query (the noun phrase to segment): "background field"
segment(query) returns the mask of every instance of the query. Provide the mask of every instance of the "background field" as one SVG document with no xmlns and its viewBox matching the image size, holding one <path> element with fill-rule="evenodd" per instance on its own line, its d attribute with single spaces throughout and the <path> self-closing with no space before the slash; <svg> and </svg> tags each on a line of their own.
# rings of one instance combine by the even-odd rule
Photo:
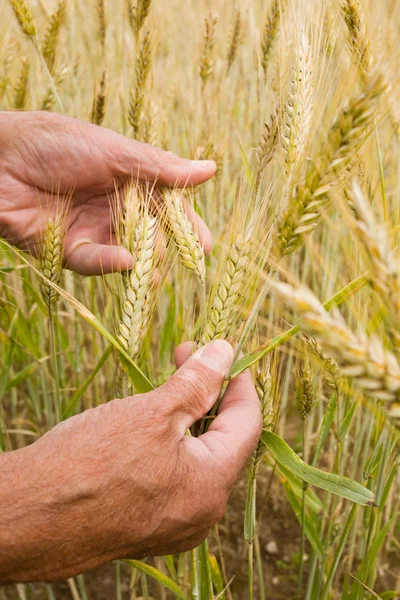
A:
<svg viewBox="0 0 400 600">
<path fill-rule="evenodd" d="M 121 0 L 56 2 L 29 0 L 41 49 L 66 114 L 98 124 L 191 158 L 213 158 L 219 167 L 215 179 L 187 195 L 214 233 L 214 251 L 206 260 L 206 288 L 211 300 L 224 276 L 234 243 L 243 234 L 251 246 L 229 329 L 223 334 L 235 343 L 268 276 L 272 286 L 264 290 L 256 322 L 243 345 L 246 353 L 285 331 L 304 317 L 305 306 L 294 291 L 305 285 L 323 302 L 353 281 L 359 282 L 332 316 L 355 334 L 361 348 L 370 348 L 371 360 L 342 344 L 332 343 L 332 322 L 298 335 L 277 340 L 275 348 L 252 368 L 271 377 L 266 428 L 273 428 L 307 463 L 361 482 L 375 494 L 377 507 L 361 506 L 312 486 L 308 487 L 270 452 L 263 453 L 257 478 L 256 534 L 249 545 L 243 532 L 248 480 L 246 472 L 231 497 L 227 514 L 210 538 L 215 597 L 232 599 L 263 598 L 349 599 L 394 598 L 400 595 L 399 489 L 398 386 L 389 393 L 391 368 L 398 378 L 399 343 L 398 254 L 400 216 L 399 153 L 400 105 L 398 78 L 400 8 L 396 0 L 318 0 L 257 1 L 155 0 L 138 34 L 130 20 L 130 5 Z M 47 308 L 35 273 L 4 246 L 0 256 L 0 447 L 5 452 L 33 442 L 61 418 L 110 400 L 118 393 L 117 356 L 113 354 L 94 372 L 109 343 L 62 298 L 53 310 L 58 378 L 55 372 Z M 152 322 L 137 360 L 152 382 L 158 385 L 174 371 L 173 350 L 183 340 L 198 340 L 201 294 L 194 275 L 181 264 L 172 242 L 164 266 Z M 23 33 L 7 0 L 0 0 L 0 110 L 61 110 L 33 42 Z M 82 599 L 173 598 L 163 586 L 119 563 L 55 586 L 37 584 L 0 589 L 0 599 Z M 119 324 L 120 275 L 86 279 L 65 271 L 61 286 L 86 305 L 113 334 Z M 190 597 L 189 556 L 149 561 L 176 581 Z M 363 238 L 361 210 L 354 203 L 354 179 L 374 217 Z M 143 84 L 143 48 L 149 31 L 151 49 L 147 82 Z M 319 175 L 318 194 L 301 197 Z M 278 278 L 293 286 L 288 290 L 274 288 Z M 54 53 L 46 56 L 45 39 Z M 287 241 L 291 236 L 297 241 L 293 249 Z M 212 299 L 204 316 L 209 319 Z"/>
</svg>

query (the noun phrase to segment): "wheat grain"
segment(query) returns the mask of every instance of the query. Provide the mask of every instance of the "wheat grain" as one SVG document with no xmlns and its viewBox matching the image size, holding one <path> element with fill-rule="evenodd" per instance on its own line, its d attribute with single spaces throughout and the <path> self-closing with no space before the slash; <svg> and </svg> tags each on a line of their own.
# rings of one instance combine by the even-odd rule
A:
<svg viewBox="0 0 400 600">
<path fill-rule="evenodd" d="M 196 232 L 192 224 L 183 209 L 182 204 L 182 197 L 180 193 L 176 191 L 164 192 L 164 198 L 167 221 L 170 227 L 173 239 L 177 247 L 182 264 L 196 274 L 201 286 L 205 286 L 205 271 L 204 252 Z"/>
</svg>

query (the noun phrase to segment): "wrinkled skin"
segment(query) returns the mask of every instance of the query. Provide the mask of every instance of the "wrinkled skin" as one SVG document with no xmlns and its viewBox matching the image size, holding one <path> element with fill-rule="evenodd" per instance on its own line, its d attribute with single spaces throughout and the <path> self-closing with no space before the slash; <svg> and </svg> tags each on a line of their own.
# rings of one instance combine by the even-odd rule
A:
<svg viewBox="0 0 400 600">
<path fill-rule="evenodd" d="M 49 581 L 64 579 L 118 558 L 168 554 L 189 550 L 199 544 L 224 513 L 228 496 L 258 440 L 262 424 L 258 399 L 249 373 L 245 373 L 229 384 L 217 416 L 206 433 L 198 439 L 184 435 L 188 428 L 206 414 L 218 398 L 221 386 L 233 358 L 233 349 L 226 341 L 215 341 L 191 356 L 192 344 L 184 344 L 176 350 L 177 372 L 162 386 L 150 393 L 112 401 L 73 417 L 58 425 L 31 446 L 0 455 L 0 582 Z M 153 182 L 175 185 L 197 184 L 211 177 L 215 169 L 215 164 L 188 161 L 117 135 L 112 132 L 68 118 L 44 113 L 9 114 L 0 112 L 0 234 L 21 248 L 33 251 L 48 213 L 39 206 L 44 204 L 51 213 L 70 191 L 74 191 L 70 206 L 66 247 L 67 266 L 81 273 L 91 274 L 129 268 L 132 258 L 128 253 L 118 255 L 118 248 L 112 245 L 109 194 L 113 194 L 115 177 L 120 184 L 132 174 Z M 203 222 L 196 223 L 206 249 L 211 245 L 210 235 Z"/>
<path fill-rule="evenodd" d="M 156 182 L 155 197 L 160 185 L 186 186 L 203 183 L 215 174 L 215 164 L 211 161 L 191 161 L 117 134 L 109 130 L 71 118 L 44 112 L 18 113 L 0 112 L 0 236 L 21 248 L 34 252 L 39 236 L 47 217 L 65 204 L 69 194 L 73 193 L 68 212 L 68 225 L 65 243 L 65 258 L 67 267 L 79 273 L 94 275 L 131 267 L 131 255 L 116 246 L 110 210 L 116 199 L 115 189 L 131 177 L 152 183 Z M 211 245 L 210 232 L 202 221 L 188 207 L 189 215 L 195 223 L 207 253 Z"/>
</svg>

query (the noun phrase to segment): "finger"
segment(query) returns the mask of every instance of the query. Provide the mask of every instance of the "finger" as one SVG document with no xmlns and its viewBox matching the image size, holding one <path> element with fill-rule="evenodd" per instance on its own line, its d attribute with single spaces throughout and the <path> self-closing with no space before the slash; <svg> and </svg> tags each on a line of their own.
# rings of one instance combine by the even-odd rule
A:
<svg viewBox="0 0 400 600">
<path fill-rule="evenodd" d="M 73 244 L 66 246 L 64 258 L 66 267 L 82 275 L 99 275 L 132 269 L 133 264 L 133 257 L 125 248 L 116 246 L 103 244 L 92 242 L 87 239 L 75 240 Z"/>
<path fill-rule="evenodd" d="M 188 428 L 210 410 L 217 399 L 224 379 L 230 367 L 233 356 L 233 348 L 228 342 L 221 340 L 215 340 L 196 351 L 170 379 L 156 390 L 156 396 L 168 416 L 172 417 L 180 436 L 183 437 Z"/>
<path fill-rule="evenodd" d="M 214 161 L 200 161 L 186 159 L 147 144 L 130 139 L 106 129 L 101 129 L 101 132 L 97 132 L 99 136 L 104 136 L 103 145 L 107 150 L 107 158 L 110 169 L 114 176 L 132 177 L 153 182 L 157 181 L 164 185 L 183 187 L 187 185 L 198 185 L 210 179 L 216 173 L 216 165 Z"/>
<path fill-rule="evenodd" d="M 259 400 L 249 370 L 231 381 L 225 393 L 217 416 L 206 433 L 199 438 L 207 447 L 215 459 L 215 463 L 219 468 L 223 467 L 224 475 L 229 486 L 233 486 L 257 444 L 262 428 L 262 419 Z"/>
</svg>

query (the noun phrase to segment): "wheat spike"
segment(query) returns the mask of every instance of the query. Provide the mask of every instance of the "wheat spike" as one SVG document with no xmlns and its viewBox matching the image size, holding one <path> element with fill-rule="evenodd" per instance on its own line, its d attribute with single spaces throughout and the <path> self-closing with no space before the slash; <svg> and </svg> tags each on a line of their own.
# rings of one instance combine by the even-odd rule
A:
<svg viewBox="0 0 400 600">
<path fill-rule="evenodd" d="M 137 0 L 136 5 L 132 3 L 128 0 L 129 20 L 133 31 L 137 39 L 144 24 L 150 12 L 152 3 L 151 0 Z"/>
<path fill-rule="evenodd" d="M 296 390 L 296 404 L 298 412 L 303 422 L 306 420 L 312 409 L 315 403 L 315 397 L 314 393 L 312 375 L 309 363 L 306 357 L 298 371 Z"/>
<path fill-rule="evenodd" d="M 256 170 L 255 189 L 257 193 L 261 184 L 263 174 L 266 167 L 272 160 L 279 140 L 279 104 L 277 104 L 274 110 L 271 114 L 268 122 L 265 123 L 262 134 L 260 138 L 258 146 L 256 150 Z"/>
<path fill-rule="evenodd" d="M 371 59 L 368 40 L 366 36 L 363 34 L 359 0 L 344 0 L 339 3 L 343 17 L 347 27 L 348 35 L 348 44 L 351 53 L 356 63 L 360 68 L 362 76 L 364 77 L 368 74 L 370 69 Z"/>
<path fill-rule="evenodd" d="M 136 62 L 135 68 L 136 78 L 135 85 L 131 92 L 129 105 L 128 118 L 129 122 L 133 129 L 134 136 L 137 137 L 139 130 L 145 94 L 145 87 L 150 72 L 151 62 L 151 51 L 150 36 L 148 32 L 147 32 L 143 39 Z"/>
<path fill-rule="evenodd" d="M 30 9 L 26 1 L 24 0 L 9 0 L 20 27 L 24 34 L 31 38 L 35 38 L 37 34 L 36 26 Z"/>
<path fill-rule="evenodd" d="M 304 340 L 311 351 L 317 358 L 321 362 L 325 372 L 325 380 L 328 386 L 335 391 L 337 397 L 339 395 L 342 377 L 337 363 L 331 356 L 323 351 L 319 342 L 311 336 L 305 334 Z"/>
<path fill-rule="evenodd" d="M 203 88 L 212 76 L 214 71 L 214 58 L 213 58 L 215 42 L 215 37 L 217 21 L 217 17 L 210 14 L 205 20 L 204 44 L 200 64 L 199 71 Z"/>
<path fill-rule="evenodd" d="M 91 122 L 97 125 L 101 125 L 104 119 L 105 115 L 106 88 L 106 71 L 103 71 L 99 86 L 99 90 L 95 92 L 93 100 L 91 119 Z"/>
<path fill-rule="evenodd" d="M 66 0 L 61 0 L 58 4 L 56 10 L 50 17 L 43 43 L 41 49 L 43 57 L 48 67 L 49 71 L 53 74 L 58 40 L 60 31 L 62 26 L 65 21 L 66 13 Z"/>
<path fill-rule="evenodd" d="M 159 120 L 158 107 L 154 101 L 149 101 L 143 120 L 143 128 L 142 137 L 143 141 L 149 144 L 156 146 L 158 145 L 159 137 L 158 138 L 159 130 Z"/>
<path fill-rule="evenodd" d="M 146 207 L 142 205 L 139 214 L 134 241 L 130 240 L 130 246 L 134 251 L 134 266 L 124 278 L 124 294 L 121 308 L 122 316 L 119 326 L 118 339 L 132 358 L 139 354 L 143 340 L 147 332 L 152 309 L 151 298 L 152 283 L 155 266 L 155 242 L 157 230 L 157 219 L 150 215 Z"/>
<path fill-rule="evenodd" d="M 20 110 L 24 109 L 26 105 L 28 93 L 28 83 L 29 79 L 30 63 L 27 57 L 23 57 L 21 60 L 21 67 L 19 75 L 14 88 L 14 108 Z"/>
<path fill-rule="evenodd" d="M 201 337 L 201 346 L 215 339 L 221 338 L 226 339 L 230 332 L 231 327 L 237 314 L 238 306 L 238 300 L 242 292 L 248 270 L 250 257 L 251 247 L 250 241 L 239 234 L 230 248 L 220 282 L 217 286 L 212 296 L 206 325 L 203 333 Z"/>
<path fill-rule="evenodd" d="M 45 111 L 49 111 L 53 108 L 55 101 L 54 93 L 52 87 L 49 87 L 43 99 L 41 106 L 41 110 Z M 66 68 L 59 70 L 59 72 L 54 74 L 54 82 L 57 88 L 62 85 L 68 72 Z"/>
<path fill-rule="evenodd" d="M 97 0 L 96 7 L 98 18 L 98 35 L 101 45 L 104 50 L 106 36 L 107 26 L 106 17 L 105 4 L 105 0 Z"/>
<path fill-rule="evenodd" d="M 40 258 L 40 264 L 42 273 L 53 283 L 59 285 L 62 272 L 63 246 L 63 216 L 60 212 L 54 219 L 48 218 L 45 231 L 43 237 Z M 59 295 L 45 280 L 41 281 L 40 285 L 43 298 L 50 313 L 51 307 L 59 300 Z"/>
<path fill-rule="evenodd" d="M 380 296 L 386 308 L 386 320 L 388 324 L 390 333 L 397 347 L 400 348 L 400 331 L 399 327 L 400 309 L 400 275 L 398 262 L 388 245 L 388 233 L 384 226 L 378 226 L 369 205 L 368 205 L 358 184 L 354 183 L 351 195 L 352 205 L 356 218 L 356 233 L 367 254 L 371 268 L 368 278 L 370 284 Z"/>
<path fill-rule="evenodd" d="M 275 430 L 278 418 L 278 409 L 277 396 L 274 392 L 272 382 L 269 363 L 265 369 L 259 370 L 257 373 L 254 381 L 258 397 L 259 397 L 263 421 L 263 429 L 269 431 L 273 431 Z M 257 475 L 262 457 L 265 453 L 267 449 L 266 445 L 260 440 L 253 454 L 251 470 L 251 479 L 255 479 Z"/>
<path fill-rule="evenodd" d="M 282 132 L 282 142 L 284 161 L 287 173 L 295 170 L 304 154 L 308 138 L 311 121 L 313 105 L 312 57 L 311 52 L 311 48 L 307 37 L 303 32 L 298 51 L 296 51 L 296 61 L 292 71 L 291 83 L 287 98 L 283 119 Z"/>
<path fill-rule="evenodd" d="M 400 366 L 395 356 L 385 348 L 377 338 L 368 338 L 364 335 L 356 335 L 349 329 L 341 318 L 332 316 L 326 312 L 321 303 L 308 288 L 295 288 L 289 284 L 271 282 L 271 285 L 282 299 L 300 315 L 302 329 L 319 339 L 323 347 L 336 359 L 343 374 L 353 378 L 358 387 L 367 394 L 379 400 L 395 402 L 400 396 Z"/>
<path fill-rule="evenodd" d="M 235 21 L 229 42 L 229 46 L 227 58 L 227 73 L 228 73 L 236 58 L 239 46 L 240 46 L 242 39 L 243 22 L 241 12 L 237 10 Z"/>
<path fill-rule="evenodd" d="M 192 224 L 183 209 L 182 204 L 182 198 L 179 192 L 171 191 L 164 194 L 165 207 L 168 224 L 170 227 L 173 239 L 177 247 L 180 258 L 183 265 L 195 273 L 201 285 L 205 286 L 205 272 L 204 251 Z"/>
<path fill-rule="evenodd" d="M 327 137 L 320 150 L 317 158 L 310 162 L 307 168 L 305 181 L 304 185 L 299 185 L 290 200 L 288 208 L 279 222 L 278 241 L 281 255 L 289 254 L 301 245 L 303 236 L 312 232 L 318 224 L 321 218 L 321 210 L 329 205 L 329 190 L 337 183 L 339 174 L 345 169 L 368 136 L 373 125 L 379 103 L 379 99 L 385 89 L 381 78 L 377 77 L 368 82 L 363 93 L 349 102 L 340 112 L 329 131 Z"/>
<path fill-rule="evenodd" d="M 264 74 L 265 79 L 267 78 L 267 74 L 271 53 L 275 43 L 278 34 L 281 14 L 281 9 L 283 6 L 285 0 L 273 0 L 270 11 L 266 17 L 262 33 L 261 44 L 261 64 Z"/>
</svg>

